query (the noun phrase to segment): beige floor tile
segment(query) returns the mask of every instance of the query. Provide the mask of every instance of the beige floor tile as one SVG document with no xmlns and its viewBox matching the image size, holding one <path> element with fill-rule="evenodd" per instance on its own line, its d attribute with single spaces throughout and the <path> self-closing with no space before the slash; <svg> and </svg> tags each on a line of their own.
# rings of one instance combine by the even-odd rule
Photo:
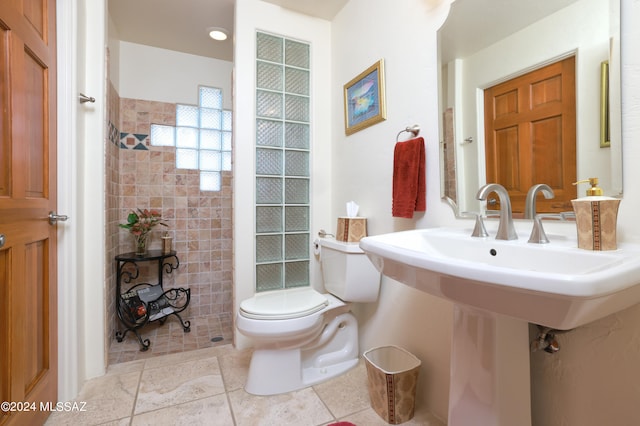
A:
<svg viewBox="0 0 640 426">
<path fill-rule="evenodd" d="M 180 363 L 144 370 L 141 378 L 135 410 L 135 414 L 141 413 L 219 394 L 224 393 L 224 387 L 217 359 L 216 357 L 210 357 L 203 359 Z"/>
<path fill-rule="evenodd" d="M 347 421 L 359 426 L 385 426 L 389 424 L 381 418 L 372 408 L 369 408 L 359 412 L 339 419 L 342 421 Z M 404 426 L 446 426 L 446 424 L 442 422 L 434 416 L 425 410 L 416 410 L 414 417 L 410 420 L 401 424 Z"/>
<path fill-rule="evenodd" d="M 361 360 L 355 368 L 342 375 L 320 384 L 313 387 L 318 395 L 336 418 L 360 411 L 370 406 L 370 402 L 367 387 L 367 375 L 364 361 Z"/>
<path fill-rule="evenodd" d="M 251 395 L 242 390 L 238 390 L 228 393 L 229 398 L 237 426 L 312 426 L 319 425 L 332 421 L 333 417 L 316 394 L 310 387 L 302 390 L 279 395 L 267 396 L 257 396 Z"/>
<path fill-rule="evenodd" d="M 141 425 L 170 425 L 257 426 L 308 426 L 327 425 L 342 419 L 359 426 L 383 426 L 387 424 L 370 406 L 367 388 L 366 368 L 363 362 L 345 374 L 313 387 L 281 395 L 267 396 L 254 396 L 243 391 L 251 356 L 251 350 L 239 351 L 227 344 L 198 350 L 145 358 L 110 366 L 105 376 L 87 381 L 75 401 L 86 401 L 86 412 L 53 413 L 47 421 L 46 426 L 71 425 L 105 425 L 110 426 Z M 403 425 L 410 426 L 443 426 L 445 424 L 418 406 L 414 418 Z"/>
<path fill-rule="evenodd" d="M 129 426 L 131 421 L 130 417 L 128 417 L 121 419 L 112 421 L 105 423 L 99 425 L 101 426 Z M 76 426 L 76 424 L 73 425 Z"/>
<path fill-rule="evenodd" d="M 150 343 L 149 351 L 141 352 L 139 342 L 134 333 L 129 332 L 123 342 L 117 342 L 114 338 L 111 342 L 109 350 L 109 364 L 113 364 L 164 355 L 170 353 L 181 353 L 192 350 L 224 345 L 233 342 L 233 325 L 229 315 L 212 314 L 194 317 L 188 313 L 184 313 L 183 319 L 191 322 L 191 332 L 186 334 L 177 318 L 170 316 L 167 322 L 163 325 L 156 321 L 145 325 L 139 331 L 144 339 L 148 339 Z M 211 342 L 211 339 L 218 336 L 224 336 L 224 341 Z M 118 321 L 116 328 L 123 332 L 122 326 Z"/>
<path fill-rule="evenodd" d="M 117 340 L 113 340 L 111 343 L 110 351 L 114 352 L 118 352 L 140 350 L 140 345 L 139 341 L 133 332 L 126 333 L 127 334 L 122 342 L 118 342 Z M 142 335 L 143 339 L 148 338 L 148 336 Z"/>
<path fill-rule="evenodd" d="M 117 364 L 108 365 L 106 374 L 121 374 L 140 371 L 144 368 L 145 362 L 144 360 L 139 360 L 135 361 L 131 361 Z"/>
<path fill-rule="evenodd" d="M 141 372 L 133 372 L 122 374 L 112 374 L 89 380 L 83 387 L 75 401 L 86 402 L 85 411 L 56 412 L 51 415 L 46 424 L 50 426 L 55 425 L 95 425 L 130 417 L 132 411 Z"/>
<path fill-rule="evenodd" d="M 221 369 L 225 385 L 226 392 L 243 389 L 246 382 L 249 367 L 252 353 L 252 350 L 244 350 L 242 351 L 231 351 L 226 354 L 219 356 L 220 367 Z"/>
<path fill-rule="evenodd" d="M 171 406 L 170 407 L 134 416 L 131 426 L 153 425 L 155 426 L 194 425 L 229 426 L 234 424 L 226 394 L 222 394 L 185 403 Z"/>
<path fill-rule="evenodd" d="M 145 361 L 145 369 L 150 369 L 167 366 L 172 366 L 176 364 L 187 362 L 194 361 L 216 357 L 220 351 L 218 348 L 207 348 L 205 349 L 201 349 L 177 353 L 168 354 L 163 356 L 150 358 Z"/>
</svg>

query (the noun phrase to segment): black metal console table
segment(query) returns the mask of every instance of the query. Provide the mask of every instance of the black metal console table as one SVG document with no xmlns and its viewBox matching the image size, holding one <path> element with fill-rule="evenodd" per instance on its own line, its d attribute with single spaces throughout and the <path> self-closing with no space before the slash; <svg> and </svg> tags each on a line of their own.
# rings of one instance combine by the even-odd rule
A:
<svg viewBox="0 0 640 426">
<path fill-rule="evenodd" d="M 171 314 L 179 319 L 185 333 L 190 331 L 190 321 L 184 321 L 179 314 L 188 306 L 190 299 L 190 289 L 180 288 L 173 288 L 165 291 L 163 287 L 163 273 L 170 274 L 179 267 L 179 260 L 175 251 L 164 253 L 160 250 L 150 250 L 144 255 L 138 255 L 134 252 L 125 253 L 115 256 L 116 268 L 116 311 L 119 319 L 125 329 L 123 333 L 116 329 L 115 337 L 120 343 L 130 330 L 135 334 L 141 345 L 141 351 L 146 351 L 150 345 L 149 339 L 143 340 L 138 330 L 150 322 L 157 321 L 162 325 Z M 131 286 L 124 291 L 121 285 L 130 283 L 140 276 L 139 262 L 157 262 L 158 283 L 154 284 L 143 282 Z"/>
</svg>

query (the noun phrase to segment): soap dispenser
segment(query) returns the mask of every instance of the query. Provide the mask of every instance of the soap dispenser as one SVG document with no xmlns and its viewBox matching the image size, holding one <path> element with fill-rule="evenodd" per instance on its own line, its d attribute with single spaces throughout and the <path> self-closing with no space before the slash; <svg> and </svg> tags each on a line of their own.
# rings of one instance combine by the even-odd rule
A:
<svg viewBox="0 0 640 426">
<path fill-rule="evenodd" d="M 603 191 L 598 185 L 598 178 L 591 178 L 573 183 L 576 185 L 582 183 L 589 183 L 592 187 L 586 190 L 586 197 L 571 200 L 576 217 L 578 247 L 583 249 L 600 251 L 617 249 L 617 239 L 616 234 L 618 209 L 620 200 L 615 198 L 603 196 Z"/>
</svg>

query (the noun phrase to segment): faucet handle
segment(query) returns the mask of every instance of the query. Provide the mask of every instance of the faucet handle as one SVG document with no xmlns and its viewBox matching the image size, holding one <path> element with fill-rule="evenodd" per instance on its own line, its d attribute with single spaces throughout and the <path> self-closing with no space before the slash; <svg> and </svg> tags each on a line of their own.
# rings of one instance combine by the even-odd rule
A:
<svg viewBox="0 0 640 426">
<path fill-rule="evenodd" d="M 534 215 L 533 227 L 528 242 L 530 243 L 545 244 L 550 242 L 544 230 L 542 223 L 542 219 L 556 219 L 560 221 L 564 221 L 570 218 L 575 219 L 575 212 L 563 212 L 559 213 L 543 213 Z"/>
<path fill-rule="evenodd" d="M 532 231 L 529 238 L 528 242 L 530 243 L 545 244 L 550 242 L 544 230 L 542 223 L 542 219 L 547 218 L 551 219 L 551 218 L 563 221 L 565 220 L 563 213 L 543 213 L 534 215 L 534 221 Z"/>
<path fill-rule="evenodd" d="M 539 219 L 554 219 L 558 221 L 564 221 L 574 212 L 561 212 L 559 213 L 538 213 L 535 215 L 541 218 Z"/>
<path fill-rule="evenodd" d="M 542 225 L 542 215 L 534 215 L 534 222 L 533 226 L 528 242 L 538 244 L 546 244 L 550 242 L 546 234 Z"/>
<path fill-rule="evenodd" d="M 575 212 L 573 211 L 568 211 L 564 212 L 561 212 L 560 215 L 563 221 L 565 220 L 574 219 L 575 221 L 576 217 Z"/>
<path fill-rule="evenodd" d="M 488 233 L 485 227 L 483 219 L 481 213 L 473 212 L 462 212 L 460 215 L 468 217 L 475 217 L 475 224 L 471 237 L 488 237 Z"/>
</svg>

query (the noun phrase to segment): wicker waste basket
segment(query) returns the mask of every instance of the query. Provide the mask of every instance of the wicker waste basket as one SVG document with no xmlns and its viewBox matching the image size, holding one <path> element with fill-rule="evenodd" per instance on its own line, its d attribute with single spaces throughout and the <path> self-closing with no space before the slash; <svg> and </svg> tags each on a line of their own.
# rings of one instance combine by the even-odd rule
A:
<svg viewBox="0 0 640 426">
<path fill-rule="evenodd" d="M 390 424 L 401 424 L 413 418 L 414 414 L 417 380 L 421 362 L 418 358 L 409 352 L 396 346 L 385 346 L 367 350 L 364 355 L 368 379 L 368 389 L 372 407 L 381 418 Z"/>
</svg>

